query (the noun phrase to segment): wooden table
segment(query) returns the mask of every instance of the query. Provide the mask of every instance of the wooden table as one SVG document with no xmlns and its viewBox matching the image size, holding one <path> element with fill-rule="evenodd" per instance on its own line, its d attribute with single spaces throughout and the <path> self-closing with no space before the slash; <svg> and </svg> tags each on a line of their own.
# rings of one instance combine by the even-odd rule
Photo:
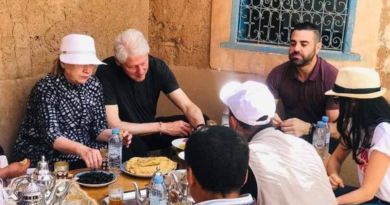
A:
<svg viewBox="0 0 390 205">
<path fill-rule="evenodd" d="M 140 188 L 140 189 L 144 188 L 146 184 L 150 181 L 150 178 L 138 178 L 130 176 L 125 173 L 122 172 L 117 178 L 115 182 L 113 183 L 120 183 L 124 185 L 124 192 L 133 191 L 134 189 L 132 182 L 136 182 Z M 88 195 L 90 197 L 98 201 L 98 202 L 108 195 L 108 186 L 106 186 L 98 188 L 93 188 L 85 187 L 81 186 L 81 187 Z M 79 170 L 74 170 L 68 171 L 72 174 L 76 174 L 80 172 L 89 170 L 91 169 L 77 169 Z"/>
</svg>

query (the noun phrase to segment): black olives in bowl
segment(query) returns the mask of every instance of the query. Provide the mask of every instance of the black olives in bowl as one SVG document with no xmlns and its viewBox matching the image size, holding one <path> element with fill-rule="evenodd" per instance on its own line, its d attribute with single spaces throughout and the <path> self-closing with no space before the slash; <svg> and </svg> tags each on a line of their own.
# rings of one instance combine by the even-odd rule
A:
<svg viewBox="0 0 390 205">
<path fill-rule="evenodd" d="M 116 176 L 113 174 L 109 172 L 103 171 L 85 171 L 87 172 L 82 172 L 75 175 L 75 177 L 78 177 L 77 181 L 80 185 L 94 187 L 98 187 L 107 185 L 115 181 L 116 180 Z"/>
</svg>

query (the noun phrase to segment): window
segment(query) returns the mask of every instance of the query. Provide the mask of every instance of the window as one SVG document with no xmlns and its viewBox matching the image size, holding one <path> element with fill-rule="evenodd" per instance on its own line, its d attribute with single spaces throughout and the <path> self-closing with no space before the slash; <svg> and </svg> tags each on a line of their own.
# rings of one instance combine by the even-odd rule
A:
<svg viewBox="0 0 390 205">
<path fill-rule="evenodd" d="M 356 0 L 233 0 L 233 10 L 230 42 L 221 44 L 224 47 L 247 50 L 259 51 L 275 53 L 286 53 L 290 42 L 290 34 L 296 24 L 301 22 L 308 21 L 313 23 L 320 29 L 323 46 L 321 56 L 331 58 L 340 58 L 346 60 L 360 60 L 360 56 L 350 53 L 356 5 Z"/>
</svg>

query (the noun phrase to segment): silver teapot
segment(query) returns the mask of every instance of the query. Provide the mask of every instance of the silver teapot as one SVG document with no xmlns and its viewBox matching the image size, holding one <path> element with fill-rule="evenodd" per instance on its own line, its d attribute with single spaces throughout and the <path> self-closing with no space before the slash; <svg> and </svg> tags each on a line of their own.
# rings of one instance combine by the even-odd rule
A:
<svg viewBox="0 0 390 205">
<path fill-rule="evenodd" d="M 56 190 L 51 192 L 48 196 L 45 196 L 46 190 L 47 189 L 43 186 L 39 185 L 32 180 L 32 176 L 28 174 L 27 179 L 28 183 L 19 184 L 24 180 L 19 180 L 16 185 L 16 189 L 13 189 L 12 194 L 14 195 L 13 198 L 16 198 L 17 205 L 53 205 L 55 201 L 57 196 L 56 194 Z"/>
<path fill-rule="evenodd" d="M 63 200 L 66 196 L 68 192 L 71 185 L 78 178 L 74 177 L 70 182 L 62 181 L 57 184 L 55 173 L 50 172 L 49 166 L 43 155 L 40 162 L 39 161 L 35 170 L 31 175 L 23 176 L 16 178 L 10 185 L 11 189 L 10 198 L 15 200 L 18 205 L 50 205 L 55 204 Z"/>
<path fill-rule="evenodd" d="M 49 166 L 43 155 L 38 163 L 36 168 L 32 174 L 32 178 L 34 182 L 45 187 L 46 189 L 46 191 L 52 190 L 56 183 L 56 175 L 50 171 Z"/>
</svg>

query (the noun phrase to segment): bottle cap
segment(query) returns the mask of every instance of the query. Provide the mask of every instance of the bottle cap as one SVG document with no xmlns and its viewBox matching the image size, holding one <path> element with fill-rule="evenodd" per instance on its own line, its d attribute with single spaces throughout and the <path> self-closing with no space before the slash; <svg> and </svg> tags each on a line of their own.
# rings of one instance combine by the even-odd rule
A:
<svg viewBox="0 0 390 205">
<path fill-rule="evenodd" d="M 323 116 L 322 119 L 323 122 L 328 122 L 329 120 L 330 119 L 326 116 Z"/>
<path fill-rule="evenodd" d="M 117 128 L 113 128 L 112 130 L 112 134 L 119 134 L 119 129 Z"/>
<path fill-rule="evenodd" d="M 324 126 L 324 122 L 320 121 L 317 122 L 317 127 L 322 128 Z"/>
<path fill-rule="evenodd" d="M 154 183 L 157 184 L 162 184 L 163 182 L 163 177 L 158 175 L 154 177 Z"/>
</svg>

